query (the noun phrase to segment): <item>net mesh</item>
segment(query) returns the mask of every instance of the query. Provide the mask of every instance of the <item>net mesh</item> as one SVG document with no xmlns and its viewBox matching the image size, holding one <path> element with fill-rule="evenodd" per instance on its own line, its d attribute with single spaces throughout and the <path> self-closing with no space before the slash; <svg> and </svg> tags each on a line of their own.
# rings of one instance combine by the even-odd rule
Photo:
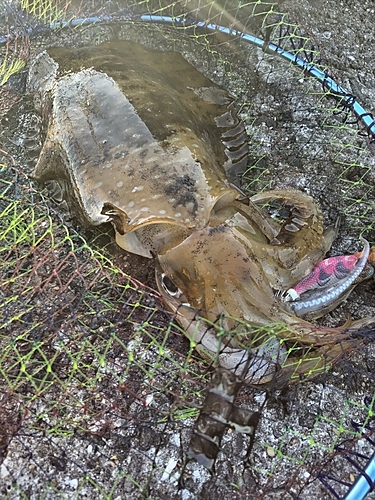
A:
<svg viewBox="0 0 375 500">
<path fill-rule="evenodd" d="M 222 438 L 214 475 L 194 461 L 184 463 L 190 440 L 210 383 L 212 364 L 200 358 L 155 290 L 152 263 L 122 253 L 114 243 L 111 228 L 85 229 L 55 208 L 46 193 L 29 178 L 41 147 L 45 127 L 27 97 L 23 97 L 24 64 L 46 46 L 60 44 L 78 45 L 93 44 L 118 37 L 180 52 L 198 69 L 235 95 L 250 141 L 249 166 L 242 183 L 250 195 L 269 188 L 302 188 L 321 203 L 327 225 L 341 216 L 340 234 L 334 252 L 354 253 L 360 234 L 374 244 L 374 154 L 369 131 L 344 102 L 299 68 L 243 40 L 239 33 L 249 33 L 268 41 L 329 73 L 371 112 L 373 77 L 366 45 L 371 45 L 371 3 L 364 3 L 355 15 L 344 5 L 335 17 L 328 9 L 339 9 L 334 2 L 325 7 L 299 2 L 180 1 L 96 2 L 0 1 L 2 37 L 0 77 L 5 86 L 0 87 L 1 132 L 0 221 L 0 461 L 1 493 L 4 498 L 214 498 L 219 494 L 227 498 L 328 498 L 344 496 L 373 453 L 374 413 L 374 345 L 368 330 L 342 346 L 337 364 L 329 371 L 330 354 L 324 350 L 309 372 L 316 378 L 284 387 L 261 388 L 244 384 L 236 398 L 236 406 L 261 413 L 249 459 L 245 460 L 252 437 L 228 429 Z M 373 280 L 355 291 L 345 303 L 323 320 L 327 324 L 338 324 L 350 314 L 355 318 L 374 315 Z M 290 341 L 284 367 L 291 363 L 290 377 L 298 380 L 298 360 L 310 350 Z M 283 324 L 256 331 L 248 324 L 252 338 L 282 336 Z M 237 332 L 224 332 L 219 321 L 215 326 L 222 339 Z M 214 32 L 211 25 L 231 28 L 231 34 Z M 139 18 L 145 15 L 164 16 L 160 22 Z M 56 25 L 62 20 L 71 22 L 63 28 Z M 310 358 L 319 355 L 311 347 Z"/>
</svg>

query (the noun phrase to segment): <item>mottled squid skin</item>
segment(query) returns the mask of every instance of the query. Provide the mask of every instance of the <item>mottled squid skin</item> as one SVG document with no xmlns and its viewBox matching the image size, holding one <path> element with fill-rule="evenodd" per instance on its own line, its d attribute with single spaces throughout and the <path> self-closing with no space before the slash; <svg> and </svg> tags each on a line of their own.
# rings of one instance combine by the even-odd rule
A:
<svg viewBox="0 0 375 500">
<path fill-rule="evenodd" d="M 271 379 L 278 365 L 294 364 L 286 356 L 286 351 L 277 336 L 269 336 L 268 341 L 252 345 L 253 340 L 245 327 L 230 341 L 222 344 L 207 323 L 197 320 L 197 312 L 213 324 L 223 314 L 223 325 L 228 331 L 236 327 L 236 318 L 248 324 L 260 326 L 275 322 L 286 324 L 279 336 L 318 348 L 313 357 L 304 357 L 293 370 L 299 373 L 317 373 L 319 368 L 323 369 L 327 359 L 334 359 L 343 349 L 336 344 L 343 330 L 315 326 L 295 316 L 291 307 L 277 292 L 289 289 L 305 277 L 330 248 L 335 232 L 332 228 L 324 231 L 320 208 L 312 198 L 302 192 L 291 190 L 268 191 L 248 199 L 235 185 L 246 168 L 248 145 L 244 126 L 237 116 L 232 97 L 197 71 L 178 54 L 153 51 L 131 42 L 110 42 L 94 48 L 74 50 L 53 49 L 37 58 L 30 70 L 28 88 L 34 93 L 36 106 L 48 121 L 47 137 L 34 173 L 36 180 L 51 183 L 56 198 L 65 202 L 84 224 L 100 224 L 110 220 L 114 225 L 117 243 L 126 250 L 148 257 L 155 256 L 158 287 L 170 308 L 178 313 L 178 318 L 187 335 L 207 358 L 218 358 L 220 365 L 239 374 L 246 365 L 245 377 L 259 383 Z M 281 222 L 273 220 L 261 206 L 274 203 L 280 204 L 286 214 Z M 338 297 L 329 307 L 334 308 L 344 297 Z"/>
</svg>

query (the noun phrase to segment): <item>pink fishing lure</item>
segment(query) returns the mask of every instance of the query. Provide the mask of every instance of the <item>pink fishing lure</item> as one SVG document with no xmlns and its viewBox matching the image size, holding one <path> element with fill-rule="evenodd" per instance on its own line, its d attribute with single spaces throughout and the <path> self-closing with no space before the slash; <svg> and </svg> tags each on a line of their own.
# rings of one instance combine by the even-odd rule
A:
<svg viewBox="0 0 375 500">
<path fill-rule="evenodd" d="M 353 255 L 331 257 L 323 260 L 316 265 L 311 273 L 294 287 L 295 293 L 299 296 L 308 290 L 324 287 L 331 286 L 336 282 L 344 278 L 354 270 L 361 254 L 362 253 L 352 254 Z"/>
<path fill-rule="evenodd" d="M 351 273 L 355 271 L 359 260 L 363 254 L 363 252 L 357 252 L 356 254 L 331 257 L 323 260 L 316 265 L 311 273 L 296 285 L 295 287 L 288 290 L 286 298 L 287 301 L 296 301 L 304 292 L 316 289 L 330 288 L 348 278 Z"/>
</svg>

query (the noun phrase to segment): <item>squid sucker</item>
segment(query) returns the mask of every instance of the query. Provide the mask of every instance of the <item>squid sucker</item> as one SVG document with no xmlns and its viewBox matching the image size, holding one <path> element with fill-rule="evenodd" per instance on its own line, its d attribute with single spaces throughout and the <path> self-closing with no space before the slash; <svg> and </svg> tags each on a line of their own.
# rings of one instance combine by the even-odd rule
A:
<svg viewBox="0 0 375 500">
<path fill-rule="evenodd" d="M 314 325 L 302 316 L 307 313 L 310 319 L 324 315 L 343 301 L 361 278 L 369 251 L 368 243 L 345 275 L 346 280 L 330 280 L 284 296 L 310 275 L 329 250 L 336 233 L 335 228 L 324 229 L 321 209 L 313 198 L 297 190 L 272 190 L 248 198 L 238 186 L 247 166 L 248 140 L 244 125 L 237 114 L 234 99 L 224 90 L 201 74 L 178 53 L 152 50 L 133 42 L 118 41 L 80 49 L 52 48 L 36 57 L 29 71 L 28 90 L 33 93 L 36 107 L 46 120 L 47 134 L 34 174 L 36 181 L 49 185 L 57 199 L 69 208 L 84 225 L 96 225 L 112 221 L 117 243 L 127 251 L 155 260 L 157 286 L 164 300 L 176 317 L 191 342 L 204 357 L 254 384 L 267 383 L 280 373 L 287 380 L 319 374 L 344 351 L 359 346 L 350 339 L 357 330 L 375 322 L 373 317 L 335 328 Z M 263 208 L 275 204 L 282 207 L 283 217 L 276 220 Z M 297 357 L 288 354 L 288 343 L 300 346 Z M 233 332 L 226 336 L 217 332 Z"/>
</svg>

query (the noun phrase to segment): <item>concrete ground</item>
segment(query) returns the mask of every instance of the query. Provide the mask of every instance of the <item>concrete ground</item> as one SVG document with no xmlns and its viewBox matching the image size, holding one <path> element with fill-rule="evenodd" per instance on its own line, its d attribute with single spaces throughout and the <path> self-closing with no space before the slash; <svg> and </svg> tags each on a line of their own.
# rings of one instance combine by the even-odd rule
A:
<svg viewBox="0 0 375 500">
<path fill-rule="evenodd" d="M 17 209 L 38 236 L 39 252 L 29 253 L 34 244 L 23 237 L 17 247 L 2 250 L 3 257 L 1 298 L 3 317 L 0 392 L 1 417 L 0 495 L 8 499 L 84 499 L 213 499 L 217 497 L 239 499 L 325 499 L 334 498 L 323 478 L 342 497 L 359 473 L 347 458 L 351 449 L 351 458 L 363 468 L 374 451 L 373 433 L 375 348 L 373 341 L 346 357 L 325 375 L 270 394 L 263 409 L 248 467 L 243 466 L 249 439 L 234 431 L 224 435 L 214 474 L 190 461 L 182 475 L 182 465 L 209 376 L 206 365 L 196 356 L 187 356 L 189 344 L 176 327 L 167 328 L 169 319 L 150 290 L 134 282 L 129 286 L 116 267 L 154 288 L 152 263 L 122 254 L 112 243 L 110 235 L 84 228 L 50 208 L 35 190 L 36 205 L 31 209 L 30 174 L 39 152 L 44 129 L 29 100 L 12 97 L 13 109 L 1 118 L 0 145 L 4 163 L 11 164 L 10 153 L 19 172 L 17 181 L 3 197 L 0 207 L 9 207 L 17 197 Z M 137 25 L 115 25 L 65 32 L 38 39 L 30 46 L 35 53 L 46 44 L 81 44 L 121 36 L 159 48 L 178 50 L 204 74 L 236 96 L 249 135 L 251 153 L 244 186 L 251 194 L 265 188 L 299 188 L 320 201 L 327 226 L 341 216 L 341 228 L 331 254 L 357 252 L 361 233 L 375 245 L 374 210 L 374 150 L 368 139 L 357 134 L 355 125 L 344 125 L 335 100 L 324 97 L 321 86 L 285 62 L 243 42 L 223 40 L 217 45 L 205 46 L 168 29 L 161 30 Z M 285 22 L 299 25 L 304 37 L 311 39 L 323 63 L 338 83 L 358 98 L 364 108 L 374 113 L 375 77 L 373 58 L 375 9 L 373 2 L 289 0 L 274 6 L 274 11 L 285 13 Z M 338 325 L 350 315 L 355 319 L 375 315 L 373 279 L 357 288 L 345 303 L 321 321 L 325 324 Z M 265 398 L 265 393 L 245 387 L 238 397 L 238 405 L 258 410 Z M 3 191 L 16 179 L 10 169 L 1 171 Z M 6 92 L 22 93 L 23 76 L 15 78 Z M 78 234 L 83 234 L 91 247 L 112 260 L 113 265 L 85 247 Z M 277 23 L 282 18 L 275 14 L 268 18 Z M 17 294 L 17 302 L 3 299 Z M 333 475 L 344 485 L 326 478 Z M 115 9 L 114 2 L 102 7 Z M 1 225 L 3 235 L 9 225 Z"/>
</svg>

